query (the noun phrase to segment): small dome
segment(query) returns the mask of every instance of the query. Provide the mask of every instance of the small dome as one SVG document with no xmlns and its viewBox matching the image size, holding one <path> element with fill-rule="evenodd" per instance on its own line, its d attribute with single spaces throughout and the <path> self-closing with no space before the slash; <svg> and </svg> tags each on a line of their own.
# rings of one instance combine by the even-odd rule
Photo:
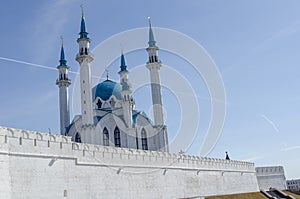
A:
<svg viewBox="0 0 300 199">
<path fill-rule="evenodd" d="M 94 100 L 98 97 L 105 101 L 108 100 L 113 94 L 117 99 L 121 100 L 121 95 L 122 87 L 120 84 L 110 80 L 106 80 L 96 85 L 93 89 L 93 100 Z"/>
</svg>

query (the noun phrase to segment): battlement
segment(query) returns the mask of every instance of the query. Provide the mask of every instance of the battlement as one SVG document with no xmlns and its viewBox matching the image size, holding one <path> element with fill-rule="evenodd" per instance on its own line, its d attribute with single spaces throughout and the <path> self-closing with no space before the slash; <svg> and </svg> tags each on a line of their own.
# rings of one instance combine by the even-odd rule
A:
<svg viewBox="0 0 300 199">
<path fill-rule="evenodd" d="M 283 166 L 268 166 L 264 167 L 257 167 L 255 168 L 257 176 L 272 175 L 284 175 L 284 170 Z"/>
<path fill-rule="evenodd" d="M 2 149 L 1 154 L 6 152 L 2 150 L 6 147 L 6 151 L 10 153 L 10 155 L 35 156 L 41 156 L 57 158 L 72 159 L 76 160 L 76 164 L 80 164 L 96 166 L 103 166 L 120 167 L 122 164 L 122 168 L 127 167 L 138 167 L 176 169 L 181 169 L 194 170 L 198 172 L 204 170 L 217 171 L 226 172 L 240 171 L 242 173 L 255 173 L 254 167 L 253 163 L 238 161 L 213 158 L 195 156 L 180 154 L 175 154 L 157 151 L 149 151 L 133 149 L 111 147 L 72 142 L 70 136 L 55 135 L 46 133 L 24 130 L 2 127 L 0 127 L 0 144 Z"/>
</svg>

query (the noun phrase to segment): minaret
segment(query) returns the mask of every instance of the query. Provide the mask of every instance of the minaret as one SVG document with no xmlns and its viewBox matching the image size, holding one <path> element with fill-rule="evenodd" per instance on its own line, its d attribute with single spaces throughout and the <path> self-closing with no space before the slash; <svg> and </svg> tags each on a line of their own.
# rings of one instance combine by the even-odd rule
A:
<svg viewBox="0 0 300 199">
<path fill-rule="evenodd" d="M 91 77 L 91 63 L 94 59 L 92 54 L 90 52 L 90 38 L 88 37 L 88 33 L 86 32 L 86 28 L 83 10 L 82 8 L 81 29 L 80 27 L 79 39 L 78 37 L 77 42 L 79 45 L 79 52 L 76 57 L 76 61 L 78 61 L 80 65 L 80 79 L 81 99 L 82 121 L 82 125 L 84 126 L 88 126 L 93 125 L 93 113 L 92 98 Z"/>
<path fill-rule="evenodd" d="M 154 117 L 154 122 L 157 133 L 156 140 L 157 138 L 157 150 L 166 151 L 168 151 L 168 142 L 167 129 L 164 123 L 164 116 L 162 100 L 162 95 L 160 79 L 160 69 L 162 66 L 161 61 L 158 60 L 158 52 L 159 48 L 156 45 L 156 41 L 154 40 L 154 36 L 150 19 L 150 17 L 148 17 L 149 21 L 149 38 L 148 45 L 149 45 L 147 49 L 149 59 L 146 65 L 150 72 L 151 88 L 152 97 L 152 101 Z"/>
<path fill-rule="evenodd" d="M 149 21 L 149 40 L 148 44 L 149 44 L 148 48 L 146 49 L 148 53 L 149 57 L 149 61 L 147 63 L 146 67 L 149 69 L 150 73 L 151 85 L 152 97 L 154 120 L 155 125 L 159 126 L 163 126 L 164 124 L 163 108 L 162 101 L 162 96 L 160 80 L 160 69 L 162 66 L 161 62 L 158 59 L 158 52 L 159 48 L 155 45 L 156 43 L 152 29 L 152 25 L 150 19 L 150 17 L 148 17 Z"/>
<path fill-rule="evenodd" d="M 66 133 L 66 128 L 70 123 L 69 103 L 68 88 L 70 86 L 71 82 L 69 78 L 68 77 L 68 72 L 69 66 L 67 66 L 65 56 L 63 42 L 63 38 L 62 40 L 61 53 L 59 63 L 60 61 L 60 65 L 56 67 L 59 71 L 59 77 L 56 82 L 56 86 L 57 84 L 59 88 L 59 99 L 60 119 L 60 129 L 61 135 L 65 135 Z"/>
<path fill-rule="evenodd" d="M 121 60 L 120 71 L 118 72 L 120 76 L 120 83 L 122 86 L 121 97 L 122 95 L 122 107 L 123 111 L 124 119 L 128 128 L 132 128 L 132 112 L 133 102 L 131 99 L 132 92 L 131 89 L 130 85 L 128 81 L 128 73 L 127 67 L 125 62 L 125 58 L 122 50 L 121 55 Z"/>
</svg>

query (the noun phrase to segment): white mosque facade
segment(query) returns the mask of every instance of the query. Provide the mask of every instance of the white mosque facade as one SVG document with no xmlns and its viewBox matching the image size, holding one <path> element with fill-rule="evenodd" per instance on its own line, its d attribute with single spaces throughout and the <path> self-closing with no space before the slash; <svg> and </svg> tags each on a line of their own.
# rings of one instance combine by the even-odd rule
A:
<svg viewBox="0 0 300 199">
<path fill-rule="evenodd" d="M 80 65 L 81 115 L 75 117 L 71 123 L 69 121 L 68 88 L 71 82 L 68 76 L 68 68 L 64 53 L 63 45 L 61 49 L 60 65 L 58 66 L 59 76 L 57 83 L 59 90 L 60 118 L 61 134 L 71 136 L 73 141 L 108 146 L 158 151 L 168 151 L 167 129 L 164 120 L 162 105 L 162 95 L 160 83 L 160 68 L 162 65 L 158 58 L 158 48 L 154 39 L 151 23 L 149 29 L 149 47 L 146 49 L 149 56 L 149 60 L 146 65 L 150 73 L 154 118 L 154 124 L 143 111 L 135 110 L 135 105 L 129 80 L 129 72 L 126 65 L 124 53 L 122 51 L 120 62 L 120 83 L 107 79 L 92 88 L 91 83 L 91 64 L 94 58 L 90 50 L 90 39 L 86 30 L 85 20 L 82 15 L 80 36 L 77 41 L 79 45 L 79 52 L 76 58 Z"/>
</svg>

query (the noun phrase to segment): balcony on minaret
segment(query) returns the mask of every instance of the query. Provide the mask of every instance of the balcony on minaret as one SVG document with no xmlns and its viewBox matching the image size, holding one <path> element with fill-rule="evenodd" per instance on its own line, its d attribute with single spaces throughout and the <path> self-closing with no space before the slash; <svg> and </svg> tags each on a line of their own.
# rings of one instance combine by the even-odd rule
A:
<svg viewBox="0 0 300 199">
<path fill-rule="evenodd" d="M 71 80 L 69 79 L 57 79 L 56 81 L 56 85 L 68 85 L 66 84 L 70 85 L 71 84 Z"/>
<path fill-rule="evenodd" d="M 149 56 L 149 61 L 146 63 L 162 63 L 160 62 L 162 61 L 158 60 L 158 56 L 154 55 L 155 56 Z"/>
<path fill-rule="evenodd" d="M 71 80 L 69 79 L 67 74 L 60 74 L 59 77 L 60 78 L 56 80 L 56 85 L 70 85 L 71 84 Z"/>
<path fill-rule="evenodd" d="M 89 63 L 90 62 L 94 60 L 94 55 L 88 50 L 90 49 L 85 48 L 81 48 L 80 51 L 76 56 L 76 60 L 80 62 L 80 60 L 87 58 L 89 59 Z"/>
</svg>

